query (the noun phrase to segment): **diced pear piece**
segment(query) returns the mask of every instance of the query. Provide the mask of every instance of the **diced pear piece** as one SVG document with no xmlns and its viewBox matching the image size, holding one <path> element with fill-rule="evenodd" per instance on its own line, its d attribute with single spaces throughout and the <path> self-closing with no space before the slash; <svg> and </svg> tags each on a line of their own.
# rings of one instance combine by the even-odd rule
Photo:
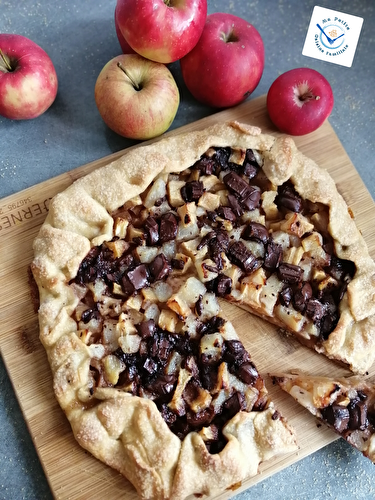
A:
<svg viewBox="0 0 375 500">
<path fill-rule="evenodd" d="M 288 307 L 281 304 L 278 304 L 275 309 L 275 316 L 280 319 L 287 328 L 292 331 L 297 332 L 301 331 L 305 322 L 304 316 L 299 312 L 289 305 Z"/>
<path fill-rule="evenodd" d="M 185 185 L 185 181 L 175 180 L 170 180 L 167 186 L 168 192 L 168 196 L 169 202 L 172 207 L 179 207 L 185 204 L 185 202 L 182 197 L 181 192 L 181 188 Z"/>
<path fill-rule="evenodd" d="M 265 311 L 268 315 L 272 316 L 274 308 L 278 298 L 278 295 L 282 288 L 283 284 L 278 278 L 276 274 L 272 274 L 267 280 L 265 284 L 261 289 L 260 297 L 260 301 Z"/>
<path fill-rule="evenodd" d="M 157 177 L 154 182 L 150 188 L 143 203 L 146 208 L 150 208 L 155 205 L 155 202 L 165 197 L 166 195 L 166 184 L 165 180 L 161 177 Z"/>
</svg>

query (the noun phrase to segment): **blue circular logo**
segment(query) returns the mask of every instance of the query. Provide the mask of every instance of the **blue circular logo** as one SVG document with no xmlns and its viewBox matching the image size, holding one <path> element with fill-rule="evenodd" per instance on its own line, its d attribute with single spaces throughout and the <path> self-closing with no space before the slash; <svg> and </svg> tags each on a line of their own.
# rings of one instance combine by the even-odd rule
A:
<svg viewBox="0 0 375 500">
<path fill-rule="evenodd" d="M 325 47 L 331 50 L 335 50 L 341 47 L 345 40 L 345 32 L 342 27 L 337 24 L 332 23 L 324 26 L 324 30 L 320 25 L 317 25 L 320 30 L 320 36 L 319 36 L 321 44 Z"/>
</svg>

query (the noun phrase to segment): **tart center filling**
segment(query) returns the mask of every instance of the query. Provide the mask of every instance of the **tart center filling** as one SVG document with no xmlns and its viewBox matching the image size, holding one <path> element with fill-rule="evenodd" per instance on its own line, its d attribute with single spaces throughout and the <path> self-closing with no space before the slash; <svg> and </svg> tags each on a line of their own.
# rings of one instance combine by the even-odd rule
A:
<svg viewBox="0 0 375 500">
<path fill-rule="evenodd" d="M 199 431 L 212 454 L 226 446 L 222 428 L 238 411 L 263 410 L 267 405 L 267 391 L 249 355 L 237 337 L 231 324 L 220 316 L 217 296 L 247 306 L 254 312 L 293 332 L 306 342 L 317 344 L 326 340 L 337 324 L 339 317 L 339 304 L 355 271 L 355 264 L 335 256 L 333 241 L 328 231 L 328 207 L 302 199 L 290 181 L 276 188 L 266 177 L 262 169 L 263 159 L 258 151 L 211 147 L 191 168 L 179 174 L 163 174 L 156 178 L 148 190 L 113 213 L 114 231 L 112 240 L 92 249 L 82 263 L 76 278 L 71 284 L 81 301 L 74 314 L 80 338 L 88 344 L 102 345 L 99 356 L 91 361 L 92 395 L 98 386 L 113 387 L 154 401 L 169 428 L 182 439 L 192 430 Z"/>
</svg>

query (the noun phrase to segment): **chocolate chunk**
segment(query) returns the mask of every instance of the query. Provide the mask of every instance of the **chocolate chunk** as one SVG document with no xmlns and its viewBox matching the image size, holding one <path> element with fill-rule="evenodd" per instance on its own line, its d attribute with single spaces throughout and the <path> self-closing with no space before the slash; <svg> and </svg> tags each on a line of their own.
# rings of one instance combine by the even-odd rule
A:
<svg viewBox="0 0 375 500">
<path fill-rule="evenodd" d="M 141 322 L 136 327 L 139 334 L 142 338 L 148 338 L 153 336 L 156 330 L 156 325 L 154 320 L 153 319 L 149 319 Z"/>
<path fill-rule="evenodd" d="M 86 324 L 87 323 L 92 319 L 99 320 L 100 318 L 100 314 L 98 310 L 93 308 L 91 308 L 82 312 L 81 317 L 81 321 Z"/>
<path fill-rule="evenodd" d="M 240 379 L 244 382 L 249 385 L 253 385 L 257 379 L 259 375 L 253 363 L 251 362 L 246 362 L 242 364 L 241 364 L 237 372 Z"/>
<path fill-rule="evenodd" d="M 178 228 L 178 224 L 177 217 L 171 212 L 162 215 L 160 221 L 159 238 L 161 243 L 165 243 L 165 242 L 173 240 L 177 235 Z"/>
<path fill-rule="evenodd" d="M 224 176 L 223 180 L 226 186 L 236 194 L 238 198 L 242 199 L 244 195 L 248 192 L 249 185 L 241 176 L 236 173 L 231 171 L 232 172 L 230 172 Z"/>
<path fill-rule="evenodd" d="M 211 231 L 204 236 L 203 237 L 197 247 L 197 250 L 201 250 L 205 245 L 209 244 L 210 240 L 211 240 L 217 237 L 214 231 Z"/>
<path fill-rule="evenodd" d="M 236 216 L 232 209 L 229 207 L 227 207 L 219 206 L 216 211 L 219 217 L 220 217 L 226 220 L 232 221 L 232 222 L 236 221 Z"/>
<path fill-rule="evenodd" d="M 255 157 L 254 153 L 252 149 L 247 149 L 246 151 L 246 155 L 245 160 L 243 164 L 243 174 L 250 179 L 254 178 L 257 174 L 259 170 L 259 166 L 255 158 Z"/>
<path fill-rule="evenodd" d="M 246 240 L 253 240 L 258 241 L 264 244 L 266 244 L 268 240 L 269 236 L 268 230 L 263 224 L 251 221 L 246 226 L 242 233 L 241 237 Z"/>
<path fill-rule="evenodd" d="M 253 187 L 248 185 L 248 186 L 244 194 L 240 198 L 241 205 L 247 210 L 251 211 L 258 207 L 260 203 L 261 193 L 260 189 Z"/>
<path fill-rule="evenodd" d="M 250 361 L 250 356 L 244 347 L 240 340 L 229 340 L 225 342 L 225 352 L 223 357 L 224 361 L 228 362 L 228 365 L 232 367 L 238 367 L 243 364 Z"/>
<path fill-rule="evenodd" d="M 304 282 L 299 284 L 294 293 L 294 305 L 295 309 L 303 313 L 305 311 L 307 302 L 312 296 L 312 288 L 309 282 Z"/>
<path fill-rule="evenodd" d="M 282 305 L 289 306 L 292 300 L 293 296 L 293 291 L 291 287 L 289 286 L 284 286 L 279 295 L 280 295 L 280 298 Z"/>
<path fill-rule="evenodd" d="M 279 188 L 279 192 L 275 199 L 275 202 L 278 208 L 283 207 L 288 210 L 293 212 L 297 212 L 297 213 L 301 212 L 303 208 L 303 204 L 302 199 L 295 190 L 293 186 L 288 184 L 284 184 Z"/>
<path fill-rule="evenodd" d="M 353 278 L 355 271 L 355 264 L 351 261 L 339 258 L 334 255 L 331 255 L 330 265 L 325 268 L 326 272 L 327 272 L 334 278 L 339 281 L 349 281 Z"/>
<path fill-rule="evenodd" d="M 147 267 L 144 263 L 139 265 L 132 270 L 127 272 L 126 275 L 127 278 L 135 290 L 139 290 L 149 285 L 149 275 Z"/>
<path fill-rule="evenodd" d="M 157 362 L 150 358 L 147 358 L 144 363 L 143 366 L 143 367 L 149 374 L 153 374 L 157 371 L 158 367 Z"/>
<path fill-rule="evenodd" d="M 199 295 L 199 297 L 195 304 L 195 310 L 197 315 L 200 316 L 202 314 L 203 308 L 203 296 L 201 295 Z"/>
<path fill-rule="evenodd" d="M 194 428 L 207 426 L 211 421 L 214 415 L 213 409 L 209 408 L 206 408 L 206 409 L 199 411 L 196 413 L 192 411 L 188 411 L 186 414 L 187 423 L 192 427 Z"/>
<path fill-rule="evenodd" d="M 231 150 L 230 146 L 225 148 L 217 148 L 214 157 L 215 160 L 222 169 L 224 170 L 228 168 L 228 162 L 231 154 Z"/>
<path fill-rule="evenodd" d="M 334 404 L 322 409 L 321 412 L 323 419 L 329 424 L 334 427 L 334 428 L 338 433 L 342 433 L 348 428 L 349 420 L 349 412 L 348 408 L 338 405 Z"/>
<path fill-rule="evenodd" d="M 226 251 L 228 247 L 229 243 L 229 237 L 226 231 L 220 230 L 219 229 L 216 233 L 216 241 L 214 242 L 210 242 L 210 244 L 217 245 L 217 247 L 218 247 L 224 251 Z"/>
<path fill-rule="evenodd" d="M 179 259 L 173 258 L 171 261 L 171 265 L 173 269 L 181 270 L 184 268 L 185 264 L 185 263 L 183 259 Z"/>
<path fill-rule="evenodd" d="M 194 165 L 193 167 L 199 170 L 202 176 L 203 175 L 211 175 L 216 172 L 217 165 L 214 159 L 206 156 L 202 156 Z"/>
<path fill-rule="evenodd" d="M 171 271 L 171 267 L 168 260 L 164 254 L 160 252 L 150 264 L 149 267 L 150 272 L 154 281 L 161 280 L 165 278 L 169 275 Z"/>
<path fill-rule="evenodd" d="M 216 290 L 216 294 L 220 297 L 223 297 L 228 294 L 231 293 L 232 289 L 232 280 L 230 277 L 220 273 L 217 277 L 216 280 L 215 286 Z"/>
<path fill-rule="evenodd" d="M 243 215 L 244 211 L 236 197 L 232 194 L 230 193 L 229 192 L 227 196 L 228 202 L 228 203 L 233 212 L 237 217 L 241 217 Z"/>
<path fill-rule="evenodd" d="M 361 400 L 357 399 L 352 401 L 348 406 L 349 414 L 350 415 L 349 422 L 349 428 L 352 430 L 365 430 L 368 425 L 367 412 L 368 409 L 366 400 Z"/>
<path fill-rule="evenodd" d="M 272 240 L 269 240 L 265 246 L 265 253 L 263 265 L 264 269 L 268 271 L 273 272 L 278 268 L 282 259 L 283 253 L 282 246 L 276 243 Z"/>
<path fill-rule="evenodd" d="M 183 199 L 187 202 L 198 201 L 199 199 L 202 195 L 204 191 L 204 187 L 202 182 L 200 181 L 189 181 L 191 182 L 186 182 L 184 186 L 181 188 L 181 195 Z"/>
<path fill-rule="evenodd" d="M 177 416 L 172 410 L 171 411 L 165 402 L 160 408 L 160 412 L 162 417 L 166 423 L 170 426 L 174 423 L 176 422 Z"/>
<path fill-rule="evenodd" d="M 320 321 L 323 317 L 326 311 L 325 307 L 324 306 L 318 299 L 312 298 L 307 302 L 306 307 L 306 315 L 310 318 L 311 318 L 314 323 Z"/>
<path fill-rule="evenodd" d="M 278 273 L 279 279 L 285 283 L 290 284 L 296 284 L 300 282 L 303 274 L 303 270 L 299 266 L 283 262 L 278 266 Z"/>
<path fill-rule="evenodd" d="M 232 395 L 229 399 L 225 401 L 224 406 L 223 404 L 224 408 L 228 413 L 228 419 L 232 418 L 235 415 L 240 411 L 242 410 L 246 410 L 246 402 L 245 397 L 243 393 L 237 391 L 237 392 Z"/>
<path fill-rule="evenodd" d="M 153 217 L 149 216 L 145 221 L 144 225 L 146 234 L 146 240 L 148 245 L 153 245 L 157 243 L 159 239 L 159 227 L 157 222 Z"/>
<path fill-rule="evenodd" d="M 261 264 L 258 260 L 246 246 L 240 241 L 237 241 L 229 247 L 228 256 L 231 261 L 238 266 L 244 271 L 249 273 L 254 271 L 259 268 Z"/>
<path fill-rule="evenodd" d="M 175 383 L 177 378 L 176 375 L 172 375 L 164 374 L 159 375 L 157 374 L 155 378 L 147 385 L 147 389 L 156 394 L 160 396 L 163 396 L 171 394 L 174 388 Z"/>
</svg>

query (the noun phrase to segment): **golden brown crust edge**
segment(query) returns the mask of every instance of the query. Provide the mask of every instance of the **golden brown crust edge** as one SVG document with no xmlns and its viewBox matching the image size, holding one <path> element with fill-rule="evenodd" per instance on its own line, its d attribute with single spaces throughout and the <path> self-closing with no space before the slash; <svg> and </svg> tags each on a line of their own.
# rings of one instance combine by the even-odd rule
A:
<svg viewBox="0 0 375 500">
<path fill-rule="evenodd" d="M 125 474 L 137 487 L 139 494 L 148 499 L 150 484 L 161 484 L 157 491 L 152 491 L 151 498 L 167 498 L 172 487 L 174 498 L 180 498 L 189 493 L 187 466 L 184 473 L 181 457 L 192 457 L 194 471 L 197 467 L 193 451 L 202 446 L 194 442 L 199 438 L 192 436 L 181 448 L 168 429 L 166 431 L 179 458 L 166 465 L 160 458 L 164 475 L 153 460 L 150 465 L 146 459 L 142 479 L 138 473 L 140 466 L 139 447 L 126 449 L 121 439 L 112 437 L 107 429 L 118 404 L 121 408 L 123 396 L 113 389 L 105 396 L 98 415 L 96 410 L 85 409 L 84 405 L 90 359 L 94 354 L 90 348 L 79 341 L 75 333 L 77 326 L 70 316 L 76 305 L 76 298 L 67 285 L 68 281 L 75 276 L 80 263 L 91 247 L 111 238 L 113 221 L 108 213 L 143 191 L 160 171 L 179 172 L 190 166 L 212 145 L 259 149 L 266 157 L 264 169 L 273 184 L 279 184 L 290 178 L 301 196 L 325 203 L 330 207 L 331 229 L 339 256 L 352 259 L 356 263 L 357 273 L 349 288 L 344 314 L 345 324 L 339 326 L 322 348 L 323 352 L 337 359 L 341 358 L 356 371 L 365 371 L 373 363 L 375 347 L 374 328 L 375 299 L 374 264 L 368 255 L 363 239 L 349 215 L 347 208 L 328 174 L 298 152 L 291 138 L 276 139 L 272 136 L 262 134 L 258 128 L 234 122 L 216 125 L 208 129 L 164 139 L 156 143 L 131 150 L 121 158 L 77 181 L 68 189 L 53 199 L 48 216 L 34 244 L 35 256 L 32 269 L 40 291 L 41 303 L 39 314 L 41 340 L 46 349 L 54 376 L 55 393 L 70 421 L 78 441 L 96 456 Z M 224 474 L 227 456 L 233 446 L 227 446 L 212 463 L 202 464 L 200 470 L 207 469 L 201 485 L 202 492 L 212 493 L 209 482 L 220 476 L 219 489 L 227 487 L 252 473 L 240 460 L 236 471 L 232 470 L 230 476 Z M 292 450 L 295 446 L 294 440 L 284 425 L 274 431 L 280 442 L 269 443 L 274 454 L 282 451 L 278 446 Z M 362 310 L 362 300 L 356 298 L 364 283 L 368 302 L 367 312 Z M 98 440 L 86 431 L 90 428 L 96 428 L 99 436 L 103 436 L 104 445 L 98 448 Z M 312 171 L 319 176 L 319 183 L 311 185 Z M 142 402 L 145 412 L 154 412 L 153 406 Z M 366 346 L 366 356 L 356 350 L 357 345 Z M 337 228 L 337 222 L 344 224 L 346 229 L 343 235 Z M 164 423 L 157 410 L 153 418 L 158 419 L 158 426 Z M 137 465 L 134 469 L 128 463 L 130 454 Z M 333 186 L 321 192 L 319 186 Z M 107 412 L 109 416 L 107 420 L 99 416 Z M 151 483 L 147 480 L 148 474 L 153 477 Z M 159 482 L 155 480 L 155 475 L 161 478 Z M 236 437 L 237 447 L 241 441 Z"/>
</svg>

